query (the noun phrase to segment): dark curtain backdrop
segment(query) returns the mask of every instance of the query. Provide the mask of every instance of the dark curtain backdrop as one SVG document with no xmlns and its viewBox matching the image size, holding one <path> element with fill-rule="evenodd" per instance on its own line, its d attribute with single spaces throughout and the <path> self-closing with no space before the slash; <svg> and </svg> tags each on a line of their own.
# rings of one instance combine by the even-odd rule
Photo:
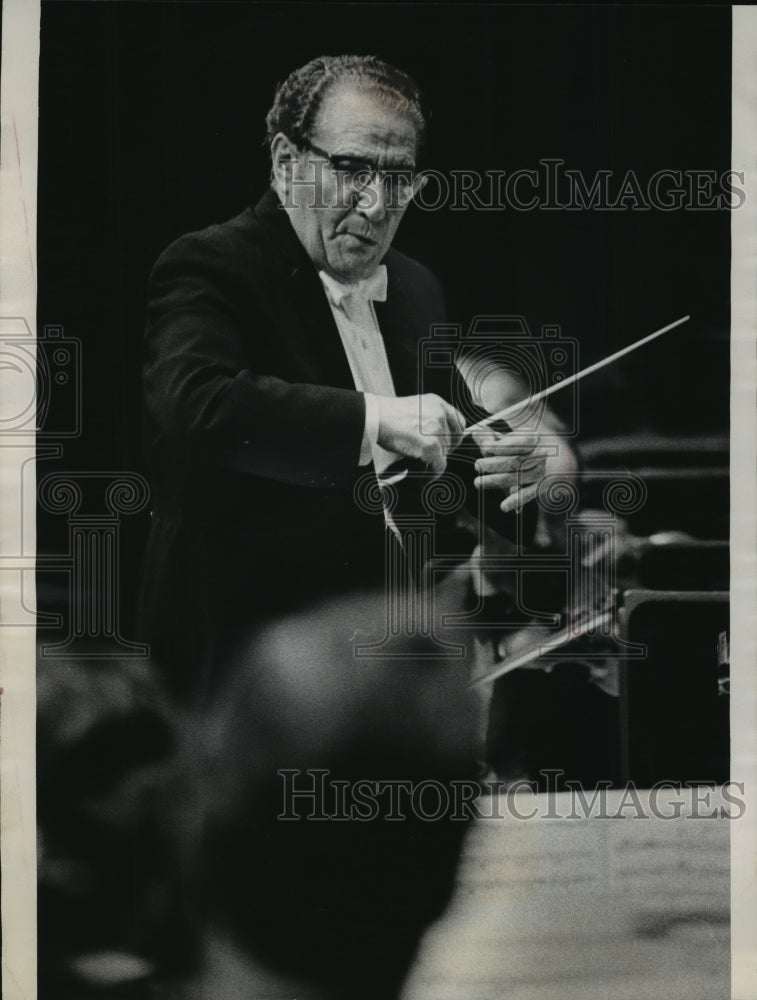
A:
<svg viewBox="0 0 757 1000">
<path fill-rule="evenodd" d="M 413 73 L 425 92 L 432 119 L 424 164 L 442 171 L 536 169 L 540 159 L 558 158 L 590 179 L 598 170 L 635 171 L 644 182 L 659 169 L 726 171 L 730 158 L 730 10 L 727 6 L 370 4 L 78 3 L 43 1 L 41 30 L 38 323 L 60 325 L 83 344 L 83 433 L 66 444 L 61 461 L 40 463 L 40 470 L 140 470 L 140 356 L 146 280 L 155 257 L 175 236 L 234 215 L 263 190 L 269 176 L 263 122 L 277 80 L 314 55 L 350 51 L 375 53 Z M 587 364 L 687 312 L 692 323 L 583 385 L 580 395 L 580 435 L 587 438 L 644 430 L 662 434 L 724 433 L 728 428 L 729 218 L 728 211 L 422 211 L 412 208 L 401 227 L 396 245 L 430 265 L 446 286 L 450 319 L 466 325 L 474 314 L 522 314 L 535 332 L 549 322 L 580 342 L 580 363 Z M 124 572 L 129 580 L 135 572 L 144 522 L 132 518 Z M 40 547 L 55 546 L 66 518 L 40 518 Z M 48 420 L 55 427 L 55 399 Z"/>
</svg>

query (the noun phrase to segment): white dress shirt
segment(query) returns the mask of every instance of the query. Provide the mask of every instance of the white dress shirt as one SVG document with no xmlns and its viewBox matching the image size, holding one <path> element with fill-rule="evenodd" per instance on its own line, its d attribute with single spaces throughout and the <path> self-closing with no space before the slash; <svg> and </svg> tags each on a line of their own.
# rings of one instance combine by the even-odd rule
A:
<svg viewBox="0 0 757 1000">
<path fill-rule="evenodd" d="M 363 466 L 372 460 L 379 475 L 401 456 L 380 446 L 377 442 L 379 426 L 379 407 L 376 395 L 396 396 L 385 347 L 374 310 L 373 300 L 385 301 L 387 292 L 387 274 L 385 265 L 380 265 L 370 277 L 349 285 L 338 282 L 323 271 L 319 272 L 340 336 L 357 391 L 364 392 L 366 407 L 366 419 L 359 462 Z"/>
</svg>

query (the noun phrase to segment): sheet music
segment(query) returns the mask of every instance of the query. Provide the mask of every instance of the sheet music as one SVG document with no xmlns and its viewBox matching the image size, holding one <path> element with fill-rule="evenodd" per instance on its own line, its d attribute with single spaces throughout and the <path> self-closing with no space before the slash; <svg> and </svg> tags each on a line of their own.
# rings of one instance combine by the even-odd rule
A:
<svg viewBox="0 0 757 1000">
<path fill-rule="evenodd" d="M 550 804 L 544 796 L 520 795 L 519 813 L 529 814 L 537 800 L 542 818 L 549 810 L 559 818 L 521 821 L 510 815 L 502 802 L 480 806 L 495 818 L 478 820 L 469 839 L 454 901 L 446 918 L 427 938 L 424 950 L 403 1000 L 450 1000 L 464 996 L 474 1000 L 595 1000 L 661 1000 L 712 1000 L 729 997 L 729 820 L 694 818 L 689 800 L 680 817 L 639 819 L 635 808 L 625 810 L 621 819 L 601 818 L 598 804 L 587 818 L 567 818 L 582 813 L 582 806 L 567 793 L 559 793 Z M 615 816 L 625 793 L 608 791 L 602 813 Z M 672 816 L 675 793 L 660 793 L 654 808 Z M 649 794 L 638 792 L 642 809 L 649 811 Z M 694 804 L 693 812 L 711 813 Z"/>
</svg>

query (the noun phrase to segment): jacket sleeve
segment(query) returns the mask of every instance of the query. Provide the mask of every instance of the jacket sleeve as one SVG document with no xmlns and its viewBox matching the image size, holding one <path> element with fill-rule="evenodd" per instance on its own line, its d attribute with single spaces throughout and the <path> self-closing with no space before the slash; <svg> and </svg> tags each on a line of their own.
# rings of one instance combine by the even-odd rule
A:
<svg viewBox="0 0 757 1000">
<path fill-rule="evenodd" d="M 165 451 L 177 450 L 185 462 L 219 465 L 284 482 L 328 488 L 338 486 L 353 476 L 357 467 L 365 419 L 365 405 L 362 393 L 319 385 L 288 382 L 254 367 L 255 345 L 282 332 L 266 328 L 266 312 L 263 303 L 256 309 L 253 278 L 235 256 L 202 233 L 186 236 L 174 243 L 158 260 L 150 278 L 144 364 L 144 390 L 148 424 Z"/>
</svg>

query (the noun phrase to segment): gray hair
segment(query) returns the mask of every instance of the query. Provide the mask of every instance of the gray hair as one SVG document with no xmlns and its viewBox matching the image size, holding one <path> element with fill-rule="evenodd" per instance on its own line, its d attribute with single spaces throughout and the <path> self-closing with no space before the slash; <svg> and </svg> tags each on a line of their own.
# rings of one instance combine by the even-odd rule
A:
<svg viewBox="0 0 757 1000">
<path fill-rule="evenodd" d="M 409 75 L 375 56 L 363 55 L 320 56 L 292 72 L 276 89 L 273 104 L 266 117 L 268 145 L 280 131 L 296 144 L 309 139 L 312 127 L 328 89 L 337 83 L 349 82 L 369 90 L 389 106 L 410 116 L 415 124 L 418 148 L 422 145 L 426 124 L 418 86 Z"/>
</svg>

